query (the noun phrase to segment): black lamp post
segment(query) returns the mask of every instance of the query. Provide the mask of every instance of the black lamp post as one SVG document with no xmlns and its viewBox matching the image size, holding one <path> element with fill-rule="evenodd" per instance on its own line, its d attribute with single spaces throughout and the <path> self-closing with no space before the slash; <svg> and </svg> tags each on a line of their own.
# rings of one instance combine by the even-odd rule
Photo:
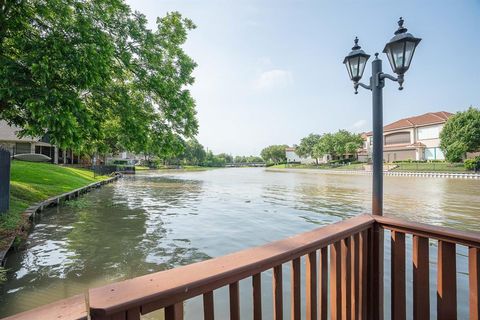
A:
<svg viewBox="0 0 480 320">
<path fill-rule="evenodd" d="M 354 84 L 355 94 L 357 94 L 359 86 L 372 91 L 373 117 L 373 177 L 372 200 L 372 213 L 375 215 L 383 215 L 383 95 L 382 90 L 385 84 L 385 78 L 399 83 L 399 90 L 403 89 L 404 76 L 405 72 L 409 69 L 416 47 L 421 40 L 412 36 L 403 25 L 404 21 L 401 17 L 398 22 L 399 27 L 395 32 L 395 36 L 387 43 L 383 51 L 387 56 L 393 71 L 398 76 L 396 77 L 382 72 L 382 62 L 378 57 L 378 53 L 375 53 L 375 58 L 372 62 L 372 73 L 369 86 L 359 82 L 362 77 L 366 63 L 370 56 L 364 52 L 358 44 L 358 38 L 355 38 L 355 45 L 352 50 L 345 58 L 343 62 L 346 66 L 349 75 Z"/>
<path fill-rule="evenodd" d="M 375 58 L 372 62 L 372 74 L 370 78 L 370 84 L 366 85 L 359 82 L 363 74 L 364 69 L 369 56 L 358 45 L 358 38 L 355 38 L 355 45 L 350 53 L 345 58 L 343 63 L 345 64 L 350 77 L 353 82 L 356 95 L 359 86 L 372 91 L 373 121 L 373 174 L 372 197 L 372 215 L 383 215 L 383 93 L 382 91 L 385 84 L 385 78 L 399 83 L 399 90 L 403 90 L 404 74 L 409 68 L 416 47 L 421 40 L 412 36 L 403 25 L 404 21 L 401 17 L 398 23 L 399 27 L 394 36 L 386 45 L 383 52 L 387 54 L 393 72 L 397 74 L 397 77 L 382 72 L 382 62 L 378 57 L 378 53 L 375 53 Z M 372 299 L 375 306 L 371 319 L 378 320 L 383 320 L 383 276 L 384 234 L 382 229 L 377 226 L 373 228 L 372 269 Z"/>
</svg>

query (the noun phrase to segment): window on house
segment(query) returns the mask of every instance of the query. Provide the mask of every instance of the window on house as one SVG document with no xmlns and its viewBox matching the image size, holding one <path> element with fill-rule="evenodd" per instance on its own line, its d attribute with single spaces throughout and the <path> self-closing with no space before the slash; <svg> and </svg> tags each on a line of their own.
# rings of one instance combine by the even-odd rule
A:
<svg viewBox="0 0 480 320">
<path fill-rule="evenodd" d="M 435 139 L 439 138 L 440 130 L 441 132 L 441 127 L 439 126 L 435 126 L 431 127 L 426 127 L 418 128 L 418 138 L 419 140 L 430 139 Z"/>
<path fill-rule="evenodd" d="M 15 152 L 16 154 L 20 154 L 31 153 L 31 147 L 30 143 L 16 143 L 15 148 Z"/>
<path fill-rule="evenodd" d="M 398 133 L 394 133 L 386 135 L 385 134 L 384 140 L 384 144 L 386 145 L 399 144 L 403 144 L 410 143 L 410 133 L 408 132 L 402 132 Z"/>
</svg>

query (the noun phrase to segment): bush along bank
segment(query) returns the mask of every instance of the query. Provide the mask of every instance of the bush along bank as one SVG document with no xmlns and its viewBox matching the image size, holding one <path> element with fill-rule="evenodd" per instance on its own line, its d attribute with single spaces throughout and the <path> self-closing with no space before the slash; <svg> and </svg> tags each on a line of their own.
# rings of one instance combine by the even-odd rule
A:
<svg viewBox="0 0 480 320">
<path fill-rule="evenodd" d="M 31 220 L 35 214 L 42 211 L 47 207 L 56 205 L 76 197 L 92 189 L 113 181 L 118 179 L 118 174 L 112 177 L 104 176 L 95 176 L 91 170 L 58 166 L 51 164 L 14 161 L 12 163 L 11 177 L 10 210 L 4 214 L 0 214 L 0 263 L 3 264 L 7 252 L 15 244 L 21 242 L 21 239 L 25 238 L 31 225 Z"/>
</svg>

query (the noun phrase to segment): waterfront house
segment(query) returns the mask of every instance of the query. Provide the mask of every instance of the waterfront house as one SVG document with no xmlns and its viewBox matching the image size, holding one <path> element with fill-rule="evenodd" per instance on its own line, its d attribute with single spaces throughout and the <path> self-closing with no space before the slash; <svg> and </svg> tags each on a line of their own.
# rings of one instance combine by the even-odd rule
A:
<svg viewBox="0 0 480 320">
<path fill-rule="evenodd" d="M 440 148 L 440 140 L 439 135 L 445 123 L 452 114 L 444 111 L 439 112 L 431 112 L 420 115 L 402 119 L 384 126 L 383 130 L 384 142 L 384 161 L 389 162 L 404 160 L 445 160 L 443 152 Z M 363 135 L 365 139 L 364 148 L 359 152 L 364 160 L 370 157 L 372 151 L 373 139 L 373 133 L 369 132 Z"/>
<path fill-rule="evenodd" d="M 30 136 L 20 137 L 19 134 L 21 128 L 9 125 L 6 121 L 0 119 L 0 146 L 9 151 L 12 156 L 22 154 L 41 154 L 50 158 L 52 163 L 75 164 L 79 163 L 79 156 L 74 154 L 72 150 L 62 150 L 50 143 L 48 136 L 40 137 L 28 137 Z"/>
<path fill-rule="evenodd" d="M 311 157 L 308 157 L 304 158 L 299 156 L 296 152 L 296 148 L 294 147 L 287 147 L 285 150 L 287 163 L 292 163 L 311 164 L 316 163 L 315 159 Z"/>
</svg>

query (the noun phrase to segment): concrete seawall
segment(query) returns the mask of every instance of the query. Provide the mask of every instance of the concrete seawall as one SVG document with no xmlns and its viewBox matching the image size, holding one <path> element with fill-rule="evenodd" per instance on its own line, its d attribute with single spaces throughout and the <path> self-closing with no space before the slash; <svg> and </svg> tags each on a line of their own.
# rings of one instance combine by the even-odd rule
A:
<svg viewBox="0 0 480 320">
<path fill-rule="evenodd" d="M 55 206 L 66 201 L 71 200 L 94 189 L 98 188 L 106 184 L 108 184 L 117 180 L 123 175 L 118 174 L 107 179 L 89 184 L 85 186 L 62 194 L 52 197 L 48 199 L 34 204 L 27 208 L 22 214 L 24 216 L 31 222 L 36 215 L 41 212 L 46 208 Z M 16 236 L 13 236 L 4 240 L 8 244 L 4 249 L 0 250 L 0 266 L 3 266 L 5 263 L 8 251 L 11 249 L 15 240 Z"/>
<path fill-rule="evenodd" d="M 446 178 L 459 179 L 480 179 L 480 173 L 453 173 L 431 172 L 410 172 L 388 171 L 384 171 L 384 176 L 394 176 L 417 177 Z M 279 168 L 267 168 L 266 171 L 279 172 L 288 172 L 303 173 L 326 174 L 340 174 L 363 175 L 370 175 L 373 173 L 370 171 L 356 170 L 339 170 L 317 169 L 301 169 L 287 168 L 283 169 Z"/>
</svg>

